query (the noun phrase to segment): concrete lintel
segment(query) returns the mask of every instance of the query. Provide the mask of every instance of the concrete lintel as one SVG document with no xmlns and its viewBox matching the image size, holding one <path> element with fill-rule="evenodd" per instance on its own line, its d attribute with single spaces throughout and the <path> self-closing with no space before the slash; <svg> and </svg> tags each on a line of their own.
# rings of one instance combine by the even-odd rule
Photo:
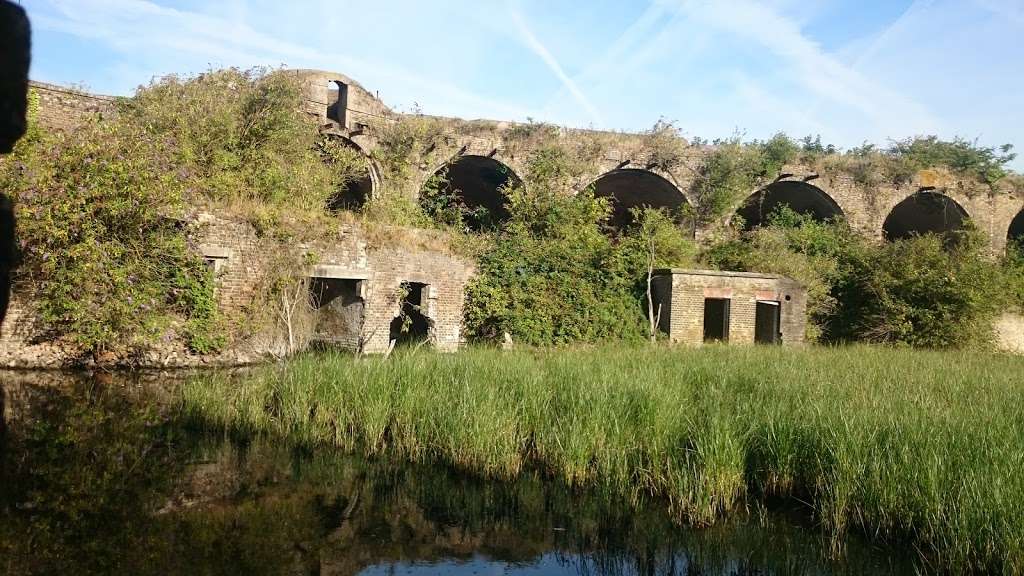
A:
<svg viewBox="0 0 1024 576">
<path fill-rule="evenodd" d="M 653 274 L 658 276 L 667 275 L 711 276 L 720 277 L 753 278 L 781 280 L 789 280 L 789 278 L 780 275 L 754 272 L 723 271 L 717 270 L 685 269 L 673 268 L 653 269 Z"/>
<path fill-rule="evenodd" d="M 370 278 L 370 273 L 366 270 L 359 270 L 337 265 L 323 264 L 312 266 L 309 271 L 308 276 L 312 278 L 346 279 L 357 280 L 366 280 Z"/>
<path fill-rule="evenodd" d="M 232 252 L 231 248 L 221 246 L 207 245 L 200 246 L 200 251 L 205 258 L 224 259 L 228 259 L 232 256 Z"/>
</svg>

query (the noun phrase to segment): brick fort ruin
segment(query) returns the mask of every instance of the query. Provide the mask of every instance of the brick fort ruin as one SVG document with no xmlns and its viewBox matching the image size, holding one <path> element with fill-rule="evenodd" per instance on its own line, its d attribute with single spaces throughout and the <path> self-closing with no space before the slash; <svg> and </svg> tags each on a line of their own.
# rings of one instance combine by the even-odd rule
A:
<svg viewBox="0 0 1024 576">
<path fill-rule="evenodd" d="M 422 244 L 371 242 L 355 225 L 328 241 L 295 246 L 295 260 L 315 251 L 318 259 L 305 268 L 314 313 L 301 327 L 303 341 L 371 352 L 384 352 L 396 337 L 394 322 L 401 315 L 412 319 L 412 331 L 443 351 L 456 349 L 464 340 L 461 328 L 464 287 L 473 274 L 473 263 L 455 254 L 432 247 L 426 230 Z M 695 225 L 690 232 L 697 241 L 739 216 L 746 228 L 758 225 L 776 208 L 784 205 L 820 220 L 842 217 L 860 234 L 879 241 L 929 232 L 945 233 L 958 229 L 969 219 L 985 234 L 992 254 L 1001 254 L 1010 239 L 1024 238 L 1024 199 L 1006 183 L 988 185 L 947 170 L 921 170 L 902 182 L 878 180 L 868 185 L 844 169 L 798 163 L 784 166 L 774 179 L 727 209 L 723 220 Z M 518 181 L 534 148 L 529 138 L 520 138 L 524 125 L 511 122 L 437 118 L 444 134 L 400 181 L 394 179 L 373 159 L 380 142 L 380 127 L 403 119 L 357 82 L 338 72 L 291 70 L 302 82 L 306 112 L 316 119 L 321 132 L 359 151 L 365 160 L 364 174 L 349 184 L 341 198 L 345 207 L 357 207 L 385 187 L 416 197 L 433 175 L 444 169 L 450 186 L 468 207 L 482 207 L 499 218 L 503 211 L 502 186 Z M 654 284 L 663 312 L 660 327 L 673 341 L 692 342 L 719 339 L 795 343 L 803 342 L 805 292 L 791 281 L 770 275 L 673 270 L 658 273 Z M 632 206 L 701 209 L 694 191 L 702 162 L 714 147 L 687 144 L 682 160 L 665 167 L 645 149 L 645 135 L 558 128 L 556 136 L 569 146 L 584 149 L 589 143 L 600 142 L 586 172 L 574 177 L 573 188 L 611 199 L 613 225 L 627 223 Z M 217 301 L 223 308 L 242 307 L 251 297 L 267 243 L 250 224 L 219 214 L 199 213 L 191 224 L 194 244 L 217 274 Z M 113 114 L 115 99 L 42 83 L 32 83 L 40 102 L 39 122 L 50 130 L 68 130 L 95 115 Z M 8 366 L 58 365 L 66 359 L 37 339 L 26 303 L 15 300 L 0 348 Z M 224 353 L 218 362 L 246 362 L 280 345 L 257 340 Z M 999 331 L 1024 350 L 1024 332 L 1017 318 L 1002 319 Z M 164 353 L 149 360 L 166 365 L 191 363 L 184 355 Z"/>
</svg>

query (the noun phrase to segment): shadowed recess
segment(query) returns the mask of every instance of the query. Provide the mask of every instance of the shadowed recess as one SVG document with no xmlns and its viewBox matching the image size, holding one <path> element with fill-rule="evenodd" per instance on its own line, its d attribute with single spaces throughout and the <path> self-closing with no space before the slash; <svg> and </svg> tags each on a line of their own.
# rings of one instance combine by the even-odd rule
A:
<svg viewBox="0 0 1024 576">
<path fill-rule="evenodd" d="M 800 181 L 780 181 L 772 184 L 750 196 L 736 213 L 743 218 L 745 230 L 753 229 L 766 223 L 770 216 L 784 205 L 797 213 L 810 216 L 821 222 L 845 216 L 842 209 L 826 192 L 816 186 Z"/>
<path fill-rule="evenodd" d="M 439 188 L 438 192 L 451 198 L 461 210 L 465 224 L 469 229 L 477 231 L 493 227 L 506 220 L 510 215 L 506 205 L 505 188 L 517 186 L 520 182 L 518 176 L 506 165 L 489 157 L 472 155 L 466 155 L 458 158 L 434 175 L 428 183 L 432 182 Z"/>
<path fill-rule="evenodd" d="M 945 235 L 960 229 L 968 216 L 967 212 L 954 200 L 938 192 L 925 190 L 917 192 L 896 205 L 885 220 L 883 227 L 884 236 L 888 240 L 893 240 L 931 233 Z"/>
<path fill-rule="evenodd" d="M 633 220 L 630 210 L 634 208 L 647 207 L 667 209 L 671 213 L 677 213 L 682 206 L 687 204 L 687 200 L 677 187 L 667 180 L 649 171 L 640 169 L 618 169 L 605 174 L 596 180 L 592 186 L 596 197 L 609 197 L 612 207 L 612 213 L 608 223 L 614 228 L 621 230 L 629 226 Z"/>
<path fill-rule="evenodd" d="M 364 159 L 356 176 L 347 180 L 339 186 L 333 197 L 329 200 L 328 209 L 333 212 L 341 210 L 356 210 L 362 207 L 371 197 L 373 190 L 373 183 L 368 162 Z M 345 138 L 336 138 L 339 142 L 357 152 L 362 156 L 362 151 L 352 142 Z"/>
<path fill-rule="evenodd" d="M 1024 249 L 1024 210 L 1021 210 L 1012 221 L 1008 230 L 1007 238 L 1009 243 L 1014 243 L 1018 246 Z"/>
</svg>

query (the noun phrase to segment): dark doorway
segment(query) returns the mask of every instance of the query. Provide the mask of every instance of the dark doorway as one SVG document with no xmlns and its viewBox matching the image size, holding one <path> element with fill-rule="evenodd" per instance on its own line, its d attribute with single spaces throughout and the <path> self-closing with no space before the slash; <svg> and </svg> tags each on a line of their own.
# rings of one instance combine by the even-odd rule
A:
<svg viewBox="0 0 1024 576">
<path fill-rule="evenodd" d="M 411 282 L 404 282 L 401 286 L 401 292 L 402 296 L 399 315 L 394 318 L 390 325 L 390 340 L 395 341 L 396 345 L 407 344 L 419 344 L 429 339 L 430 322 L 426 315 L 426 294 L 428 289 L 426 284 Z"/>
<path fill-rule="evenodd" d="M 781 343 L 780 323 L 781 323 L 781 306 L 779 302 L 773 301 L 759 301 L 756 303 L 755 320 L 755 342 L 759 344 L 777 344 Z"/>
<path fill-rule="evenodd" d="M 704 304 L 704 342 L 714 342 L 716 341 L 727 342 L 729 338 L 730 299 L 722 298 L 706 298 Z"/>
<path fill-rule="evenodd" d="M 843 217 L 843 211 L 830 196 L 818 187 L 801 181 L 780 181 L 772 184 L 749 197 L 736 213 L 743 219 L 743 230 L 749 230 L 768 223 L 773 215 L 785 206 L 798 214 L 809 216 L 817 221 L 823 222 Z"/>
<path fill-rule="evenodd" d="M 338 81 L 328 81 L 328 106 L 326 114 L 327 119 L 335 121 L 343 127 L 346 127 L 346 116 L 348 100 L 348 86 L 342 82 Z"/>
<path fill-rule="evenodd" d="M 360 296 L 359 285 L 360 281 L 352 279 L 320 278 L 310 278 L 311 302 L 316 314 L 313 341 L 315 345 L 356 350 L 360 344 L 364 315 L 364 301 Z"/>
</svg>

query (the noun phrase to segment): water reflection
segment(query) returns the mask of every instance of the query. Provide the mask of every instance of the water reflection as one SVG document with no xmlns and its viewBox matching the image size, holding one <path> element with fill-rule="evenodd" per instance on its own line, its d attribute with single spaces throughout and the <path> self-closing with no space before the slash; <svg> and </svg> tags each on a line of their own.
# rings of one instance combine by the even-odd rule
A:
<svg viewBox="0 0 1024 576">
<path fill-rule="evenodd" d="M 912 574 L 908 559 L 880 552 L 851 540 L 841 560 L 828 561 L 828 545 L 816 530 L 777 514 L 757 514 L 700 531 L 676 528 L 658 504 L 633 508 L 606 496 L 576 493 L 532 473 L 513 483 L 483 482 L 448 469 L 346 457 L 323 450 L 311 451 L 261 439 L 229 438 L 183 420 L 177 409 L 173 381 L 164 376 L 105 378 L 64 375 L 45 376 L 60 382 L 36 382 L 6 374 L 8 430 L 0 486 L 0 572 L 7 574 L 324 574 L 638 574 Z"/>
</svg>

